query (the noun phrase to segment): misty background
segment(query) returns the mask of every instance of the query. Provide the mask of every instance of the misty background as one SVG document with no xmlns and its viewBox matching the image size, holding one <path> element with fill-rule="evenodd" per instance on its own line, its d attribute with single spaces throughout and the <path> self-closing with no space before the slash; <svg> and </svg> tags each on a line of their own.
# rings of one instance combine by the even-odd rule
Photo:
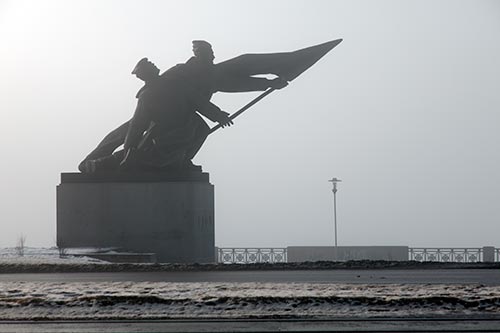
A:
<svg viewBox="0 0 500 333">
<path fill-rule="evenodd" d="M 21 233 L 27 236 L 27 246 L 51 246 L 55 244 L 55 191 L 61 172 L 75 172 L 78 164 L 107 133 L 132 116 L 141 82 L 130 73 L 137 61 L 146 55 L 163 71 L 191 57 L 191 40 L 204 39 L 213 44 L 217 63 L 244 53 L 264 53 L 290 51 L 340 38 L 345 40 L 319 62 L 284 89 L 273 93 L 236 120 L 235 125 L 209 137 L 194 162 L 203 166 L 216 190 L 216 246 L 273 247 L 292 245 L 333 245 L 332 185 L 326 180 L 340 177 L 338 197 L 338 245 L 499 246 L 500 222 L 499 196 L 500 176 L 500 1 L 262 1 L 20 1 L 0 0 L 0 203 L 0 247 L 13 246 Z M 259 93 L 231 94 L 217 93 L 212 100 L 227 112 L 234 112 Z"/>
</svg>

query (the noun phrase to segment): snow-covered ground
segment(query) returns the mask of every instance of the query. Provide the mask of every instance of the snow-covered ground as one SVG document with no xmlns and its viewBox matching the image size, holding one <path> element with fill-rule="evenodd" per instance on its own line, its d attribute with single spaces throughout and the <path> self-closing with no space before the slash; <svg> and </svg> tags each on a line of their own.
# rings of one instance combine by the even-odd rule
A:
<svg viewBox="0 0 500 333">
<path fill-rule="evenodd" d="M 250 318 L 283 317 L 313 317 L 317 318 L 336 317 L 413 316 L 500 315 L 500 287 L 492 287 L 464 285 L 370 285 L 294 283 L 290 284 L 268 283 L 176 283 L 152 282 L 58 283 L 36 282 L 8 282 L 0 284 L 0 318 L 5 320 L 20 319 L 149 319 L 172 318 Z"/>
<path fill-rule="evenodd" d="M 73 256 L 71 252 L 67 254 L 64 250 L 62 254 L 57 247 L 45 248 L 25 247 L 22 249 L 23 255 L 18 254 L 21 251 L 13 247 L 9 248 L 0 248 L 0 264 L 29 264 L 33 265 L 40 264 L 72 264 L 101 263 L 105 263 L 105 262 L 95 259 L 83 256 Z M 78 251 L 78 253 L 85 253 L 85 248 Z M 87 251 L 91 251 L 89 248 Z"/>
<path fill-rule="evenodd" d="M 177 318 L 247 318 L 306 317 L 310 318 L 404 316 L 500 316 L 500 286 L 427 284 L 362 284 L 266 283 L 207 283 L 127 282 L 0 282 L 0 320 L 33 319 L 144 319 Z M 66 255 L 61 258 L 58 249 L 25 248 L 22 258 L 14 248 L 0 249 L 0 266 L 23 264 L 33 265 L 56 264 L 70 264 L 80 266 L 109 265 L 105 262 L 90 258 Z"/>
</svg>

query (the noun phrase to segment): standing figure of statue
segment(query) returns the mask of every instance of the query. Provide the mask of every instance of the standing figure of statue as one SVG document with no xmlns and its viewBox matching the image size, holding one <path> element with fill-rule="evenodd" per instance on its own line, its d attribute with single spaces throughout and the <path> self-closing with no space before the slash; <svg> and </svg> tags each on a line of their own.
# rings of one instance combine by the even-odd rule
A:
<svg viewBox="0 0 500 333">
<path fill-rule="evenodd" d="M 218 71 L 214 62 L 214 55 L 211 45 L 205 41 L 193 41 L 193 56 L 184 64 L 176 65 L 162 74 L 154 64 L 146 58 L 141 59 L 131 73 L 146 83 L 136 95 L 138 102 L 132 119 L 110 132 L 101 142 L 79 165 L 80 171 L 86 173 L 125 171 L 164 171 L 201 170 L 201 167 L 193 165 L 192 160 L 203 144 L 209 133 L 210 129 L 200 114 L 223 127 L 233 125 L 229 115 L 209 100 L 216 91 L 229 92 L 263 91 L 269 88 L 280 89 L 287 85 L 287 81 L 279 77 L 272 79 L 253 77 L 249 75 L 234 74 L 230 72 Z M 124 149 L 117 150 L 122 144 Z"/>
</svg>

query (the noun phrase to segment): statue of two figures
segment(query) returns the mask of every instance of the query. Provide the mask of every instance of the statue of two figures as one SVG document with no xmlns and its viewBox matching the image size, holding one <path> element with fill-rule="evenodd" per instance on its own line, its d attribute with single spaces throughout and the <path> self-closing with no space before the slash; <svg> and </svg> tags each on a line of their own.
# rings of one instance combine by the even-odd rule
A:
<svg viewBox="0 0 500 333">
<path fill-rule="evenodd" d="M 147 172 L 170 172 L 201 171 L 201 167 L 194 165 L 192 160 L 212 130 L 199 114 L 223 127 L 230 126 L 233 122 L 228 113 L 209 101 L 215 92 L 230 92 L 271 91 L 282 88 L 312 65 L 342 40 L 337 40 L 293 52 L 265 54 L 246 54 L 214 65 L 214 53 L 210 44 L 204 40 L 193 41 L 193 56 L 185 64 L 179 64 L 160 74 L 160 70 L 146 58 L 141 59 L 131 73 L 145 83 L 137 94 L 137 105 L 132 118 L 108 134 L 99 144 L 79 165 L 79 170 L 84 173 Z M 254 76 L 260 74 L 273 74 L 275 79 Z"/>
</svg>

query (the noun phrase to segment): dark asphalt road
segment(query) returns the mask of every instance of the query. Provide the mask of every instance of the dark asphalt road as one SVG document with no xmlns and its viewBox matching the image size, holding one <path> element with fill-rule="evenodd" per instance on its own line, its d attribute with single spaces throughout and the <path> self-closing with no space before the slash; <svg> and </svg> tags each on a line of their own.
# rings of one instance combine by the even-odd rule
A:
<svg viewBox="0 0 500 333">
<path fill-rule="evenodd" d="M 161 282 L 263 282 L 286 283 L 294 282 L 303 283 L 350 283 L 373 284 L 388 284 L 392 283 L 401 284 L 407 283 L 412 284 L 481 284 L 491 286 L 500 285 L 500 270 L 492 269 L 463 269 L 389 270 L 339 270 L 263 271 L 217 271 L 187 272 L 128 272 L 106 273 L 72 273 L 0 274 L 0 282 L 13 281 L 77 282 L 133 281 L 138 282 L 142 281 Z"/>
<path fill-rule="evenodd" d="M 108 321 L 68 322 L 0 322 L 0 333 L 8 332 L 27 333 L 60 333 L 65 332 L 84 333 L 91 333 L 104 332 L 108 333 L 129 332 L 219 332 L 310 332 L 435 332 L 499 332 L 500 319 L 432 319 L 428 320 L 416 319 L 396 319 L 386 318 L 384 319 L 352 319 L 330 320 L 233 320 L 223 321 L 219 320 L 205 321 L 118 321 L 112 322 Z"/>
</svg>

